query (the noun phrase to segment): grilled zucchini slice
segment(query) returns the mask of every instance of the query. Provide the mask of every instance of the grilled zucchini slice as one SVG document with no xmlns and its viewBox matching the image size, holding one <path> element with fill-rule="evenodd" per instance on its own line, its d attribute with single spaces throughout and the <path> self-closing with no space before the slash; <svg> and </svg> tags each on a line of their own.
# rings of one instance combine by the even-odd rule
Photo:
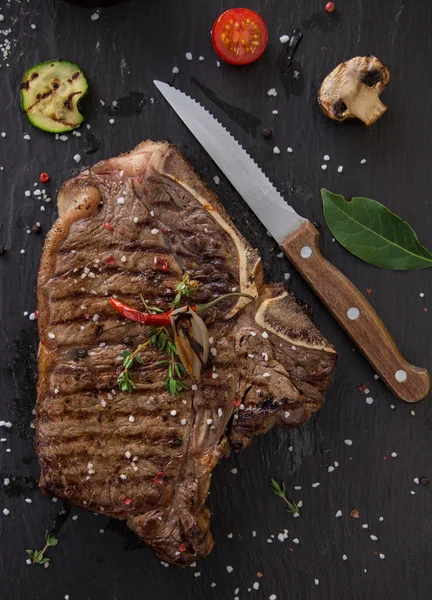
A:
<svg viewBox="0 0 432 600">
<path fill-rule="evenodd" d="M 31 124 L 40 129 L 52 133 L 61 133 L 70 131 L 80 126 L 84 119 L 78 108 L 78 103 L 88 91 L 88 83 L 82 71 L 78 65 L 61 59 L 56 59 L 40 63 L 27 70 L 20 87 L 21 106 Z"/>
</svg>

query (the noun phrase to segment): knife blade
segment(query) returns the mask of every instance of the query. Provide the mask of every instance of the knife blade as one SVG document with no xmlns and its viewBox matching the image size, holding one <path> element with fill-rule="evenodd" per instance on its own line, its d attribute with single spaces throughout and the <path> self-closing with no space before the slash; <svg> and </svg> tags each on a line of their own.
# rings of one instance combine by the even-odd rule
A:
<svg viewBox="0 0 432 600">
<path fill-rule="evenodd" d="M 163 82 L 155 80 L 154 83 L 161 93 L 278 243 L 287 257 L 313 289 L 395 395 L 408 402 L 418 402 L 429 394 L 431 382 L 428 372 L 409 363 L 404 359 L 382 321 L 368 302 L 355 286 L 337 269 L 322 256 L 318 243 L 319 233 L 309 221 L 299 215 L 285 200 L 272 183 L 246 151 L 214 116 L 196 101 L 181 91 Z"/>
</svg>

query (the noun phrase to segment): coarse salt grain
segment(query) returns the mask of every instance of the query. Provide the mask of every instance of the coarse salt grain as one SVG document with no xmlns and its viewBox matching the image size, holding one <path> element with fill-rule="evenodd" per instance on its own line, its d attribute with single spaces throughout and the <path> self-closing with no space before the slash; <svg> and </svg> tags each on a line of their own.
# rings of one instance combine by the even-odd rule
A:
<svg viewBox="0 0 432 600">
<path fill-rule="evenodd" d="M 132 416 L 129 416 L 129 422 L 134 422 L 135 420 L 134 416 L 130 415 Z"/>
<path fill-rule="evenodd" d="M 300 542 L 298 538 L 294 538 L 293 541 L 293 543 L 297 544 L 301 543 Z"/>
<path fill-rule="evenodd" d="M 183 424 L 183 426 L 187 424 L 187 420 L 184 418 L 180 420 L 181 424 L 182 426 Z"/>
<path fill-rule="evenodd" d="M 185 55 L 186 59 L 190 61 L 193 59 L 193 56 L 191 52 L 187 52 Z"/>
<path fill-rule="evenodd" d="M 75 154 L 73 158 L 77 164 L 78 163 L 81 161 L 81 156 L 79 154 Z"/>
<path fill-rule="evenodd" d="M 233 567 L 229 565 L 226 568 L 226 569 L 228 573 L 232 573 L 233 571 Z"/>
<path fill-rule="evenodd" d="M 366 403 L 369 405 L 371 405 L 374 401 L 375 400 L 371 397 L 367 397 L 366 399 Z"/>
<path fill-rule="evenodd" d="M 260 586 L 259 582 L 254 582 L 252 586 L 254 590 L 258 590 Z"/>
<path fill-rule="evenodd" d="M 196 391 L 198 388 L 199 387 L 195 384 L 194 383 L 191 387 L 192 392 L 193 391 Z"/>
<path fill-rule="evenodd" d="M 216 185 L 219 185 L 220 183 L 220 177 L 216 175 L 216 176 L 213 177 L 213 180 Z"/>
<path fill-rule="evenodd" d="M 269 336 L 267 332 L 265 330 L 262 334 L 262 337 L 265 339 L 267 339 Z"/>
<path fill-rule="evenodd" d="M 333 472 L 335 469 L 335 467 L 331 465 L 328 467 L 328 472 Z"/>
<path fill-rule="evenodd" d="M 276 97 L 277 96 L 277 92 L 275 88 L 272 88 L 267 91 L 267 95 L 270 96 Z"/>
<path fill-rule="evenodd" d="M 315 585 L 319 585 L 319 579 L 314 579 L 314 581 Z"/>
<path fill-rule="evenodd" d="M 340 510 L 338 510 L 335 515 L 337 518 L 341 517 L 342 515 L 342 511 Z"/>
<path fill-rule="evenodd" d="M 231 472 L 232 474 L 236 474 L 238 473 L 238 469 L 237 468 L 233 468 L 232 470 L 231 468 Z"/>
<path fill-rule="evenodd" d="M 379 554 L 380 559 L 385 559 L 385 555 L 382 553 Z"/>
<path fill-rule="evenodd" d="M 170 413 L 171 416 L 175 416 L 177 415 L 177 411 L 175 410 L 171 410 Z"/>
<path fill-rule="evenodd" d="M 326 154 L 326 155 L 323 156 L 323 160 L 326 161 L 330 161 L 330 156 Z"/>
<path fill-rule="evenodd" d="M 48 332 L 48 338 L 50 339 L 54 339 L 56 337 L 54 333 L 52 332 Z"/>
<path fill-rule="evenodd" d="M 277 596 L 274 594 L 273 594 L 269 596 L 269 600 L 277 600 Z"/>
<path fill-rule="evenodd" d="M 172 70 L 173 75 L 174 74 L 178 74 L 179 72 L 179 68 L 175 66 L 174 66 Z"/>
<path fill-rule="evenodd" d="M 285 34 L 279 37 L 280 41 L 280 42 L 284 44 L 288 42 L 290 38 L 289 37 L 289 36 Z"/>
<path fill-rule="evenodd" d="M 32 139 L 31 138 L 29 134 L 25 134 L 23 137 L 23 139 L 28 141 Z"/>
<path fill-rule="evenodd" d="M 398 456 L 396 452 L 392 452 L 391 455 L 394 459 L 395 458 Z"/>
<path fill-rule="evenodd" d="M 344 168 L 342 165 L 338 167 L 337 171 L 338 173 L 342 173 L 343 172 L 343 168 Z"/>
<path fill-rule="evenodd" d="M 159 229 L 155 228 L 154 227 L 151 231 L 152 236 L 153 235 L 157 235 L 159 233 Z"/>
<path fill-rule="evenodd" d="M 30 498 L 26 498 L 25 501 L 26 503 L 30 504 L 32 503 L 32 499 Z"/>
<path fill-rule="evenodd" d="M 292 147 L 288 147 L 287 150 L 288 153 L 292 153 L 293 152 L 293 148 Z"/>
<path fill-rule="evenodd" d="M 6 516 L 10 514 L 10 513 L 9 509 L 5 508 L 3 510 L 3 514 Z"/>
<path fill-rule="evenodd" d="M 276 145 L 273 149 L 273 153 L 276 154 L 280 154 L 280 150 Z"/>
<path fill-rule="evenodd" d="M 316 482 L 311 485 L 313 486 L 311 487 L 316 488 L 320 486 L 320 482 Z"/>
<path fill-rule="evenodd" d="M 109 122 L 111 125 L 115 124 L 115 120 L 114 118 L 110 118 L 109 121 Z"/>
<path fill-rule="evenodd" d="M 368 528 L 368 524 L 362 524 L 362 528 L 367 529 Z"/>
<path fill-rule="evenodd" d="M 10 479 L 8 478 L 4 478 L 3 481 L 3 483 L 5 486 L 9 485 L 10 481 Z"/>
<path fill-rule="evenodd" d="M 322 164 L 324 165 L 321 165 L 321 169 L 323 170 L 327 170 L 328 166 L 326 164 Z"/>
<path fill-rule="evenodd" d="M 25 249 L 21 249 L 20 252 L 21 254 L 25 254 Z"/>
<path fill-rule="evenodd" d="M 94 21 L 98 20 L 100 17 L 100 15 L 96 12 L 91 15 L 91 20 Z"/>
<path fill-rule="evenodd" d="M 370 538 L 372 541 L 376 541 L 378 540 L 377 536 L 376 536 L 372 534 L 371 536 L 370 534 Z"/>
<path fill-rule="evenodd" d="M 347 446 L 352 446 L 353 443 L 351 439 L 345 439 L 344 442 Z"/>
<path fill-rule="evenodd" d="M 348 557 L 347 556 L 345 553 L 342 557 L 343 560 L 346 561 Z"/>
<path fill-rule="evenodd" d="M 126 475 L 122 474 L 119 475 L 120 479 L 124 480 L 128 477 Z"/>
<path fill-rule="evenodd" d="M 366 159 L 362 159 L 360 162 L 361 165 L 362 163 L 362 165 L 366 163 L 367 162 Z"/>
<path fill-rule="evenodd" d="M 31 196 L 31 192 L 28 190 L 27 189 L 24 193 L 24 194 L 26 197 L 30 197 Z"/>
</svg>

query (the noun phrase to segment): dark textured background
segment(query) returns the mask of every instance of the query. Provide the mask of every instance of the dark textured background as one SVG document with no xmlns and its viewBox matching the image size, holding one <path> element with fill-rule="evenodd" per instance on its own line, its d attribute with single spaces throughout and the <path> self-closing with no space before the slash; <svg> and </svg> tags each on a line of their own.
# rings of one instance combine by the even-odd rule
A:
<svg viewBox="0 0 432 600">
<path fill-rule="evenodd" d="M 92 12 L 55 0 L 1 0 L 1 21 L 0 46 L 7 36 L 11 46 L 9 58 L 0 57 L 0 129 L 8 134 L 0 140 L 0 244 L 8 248 L 0 258 L 0 420 L 13 421 L 12 429 L 1 428 L 0 507 L 11 510 L 7 517 L 0 510 L 0 595 L 3 600 L 62 600 L 68 593 L 71 600 L 155 600 L 234 599 L 257 598 L 347 600 L 430 600 L 432 592 L 431 503 L 432 485 L 415 484 L 414 477 L 432 477 L 431 399 L 415 406 L 399 403 L 373 375 L 372 370 L 287 262 L 277 258 L 273 242 L 224 178 L 217 187 L 211 179 L 220 172 L 153 87 L 152 78 L 173 81 L 172 67 L 181 69 L 174 82 L 208 106 L 246 147 L 294 205 L 308 217 L 323 223 L 319 187 L 348 195 L 365 195 L 380 201 L 412 224 L 422 242 L 432 247 L 430 194 L 432 187 L 430 106 L 432 87 L 430 73 L 432 4 L 423 0 L 340 0 L 336 14 L 328 15 L 322 10 L 326 0 L 249 0 L 246 5 L 259 10 L 269 26 L 270 40 L 266 54 L 254 65 L 238 69 L 224 64 L 218 69 L 208 33 L 219 12 L 237 3 L 229 1 L 131 0 L 100 12 L 100 19 L 91 21 Z M 52 175 L 47 188 L 54 198 L 61 183 L 76 172 L 75 153 L 83 155 L 81 166 L 128 150 L 145 138 L 171 140 L 218 193 L 241 232 L 261 251 L 268 278 L 281 281 L 291 272 L 290 290 L 313 307 L 315 321 L 341 354 L 325 407 L 305 427 L 295 431 L 274 431 L 256 441 L 247 452 L 224 461 L 214 472 L 210 501 L 216 549 L 194 569 L 167 568 L 120 523 L 54 503 L 37 490 L 38 465 L 33 446 L 32 411 L 35 402 L 37 325 L 22 314 L 36 310 L 34 286 L 44 236 L 57 215 L 54 201 L 41 213 L 40 200 L 23 196 L 44 170 Z M 321 243 L 325 254 L 363 291 L 372 289 L 371 300 L 409 361 L 431 369 L 431 272 L 426 271 L 403 273 L 378 270 L 347 254 L 323 227 Z M 63 142 L 30 126 L 18 107 L 18 85 L 23 72 L 34 63 L 59 56 L 78 62 L 93 86 L 85 111 L 92 128 Z M 391 70 L 391 82 L 383 97 L 390 110 L 370 130 L 355 122 L 340 125 L 326 120 L 317 110 L 316 91 L 324 75 L 343 59 L 368 52 L 378 55 Z M 305 34 L 295 58 L 301 79 L 284 78 L 279 64 L 286 49 L 278 37 L 300 26 Z M 41 547 L 45 530 L 53 528 L 60 538 L 49 569 L 26 565 L 25 549 Z M 267 487 L 270 474 L 286 481 L 291 499 L 303 502 L 300 518 L 294 519 Z M 371 406 L 355 389 L 364 382 L 370 388 Z M 272 127 L 275 139 L 267 141 L 260 136 L 261 127 Z M 26 229 L 39 220 L 44 234 L 26 234 Z M 320 170 L 324 153 L 332 157 L 327 171 Z M 290 538 L 281 544 L 276 535 L 288 528 Z M 277 98 L 267 97 L 268 88 L 278 89 Z M 111 101 L 120 100 L 120 109 L 113 114 Z M 348 516 L 352 508 L 360 512 L 359 520 Z M 275 143 L 282 149 L 278 157 L 271 152 Z M 327 470 L 334 460 L 340 464 L 332 473 Z M 193 62 L 186 61 L 185 52 L 193 52 Z M 257 580 L 261 589 L 247 592 Z"/>
</svg>

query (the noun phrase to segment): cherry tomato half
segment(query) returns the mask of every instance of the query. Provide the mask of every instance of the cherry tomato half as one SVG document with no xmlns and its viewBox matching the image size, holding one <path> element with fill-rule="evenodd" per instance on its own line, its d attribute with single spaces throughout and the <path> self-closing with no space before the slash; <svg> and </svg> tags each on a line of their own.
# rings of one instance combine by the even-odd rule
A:
<svg viewBox="0 0 432 600">
<path fill-rule="evenodd" d="M 263 19 L 254 11 L 244 8 L 238 8 L 236 9 L 230 9 L 223 13 L 216 21 L 212 30 L 212 40 L 214 48 L 217 53 L 222 59 L 231 64 L 240 65 L 248 64 L 256 60 L 261 56 L 265 49 L 268 41 L 268 32 L 267 27 Z"/>
</svg>

